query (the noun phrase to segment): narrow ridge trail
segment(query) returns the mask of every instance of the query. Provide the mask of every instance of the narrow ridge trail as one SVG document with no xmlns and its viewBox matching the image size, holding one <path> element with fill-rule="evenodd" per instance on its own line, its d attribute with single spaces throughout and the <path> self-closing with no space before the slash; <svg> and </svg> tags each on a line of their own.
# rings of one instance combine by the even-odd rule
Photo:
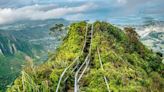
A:
<svg viewBox="0 0 164 92">
<path fill-rule="evenodd" d="M 89 71 L 90 62 L 92 61 L 91 59 L 92 43 L 93 34 L 94 30 L 94 26 L 93 23 L 90 27 L 87 23 L 86 27 L 85 38 L 83 48 L 80 56 L 76 57 L 72 63 L 67 67 L 65 68 L 60 77 L 57 85 L 56 92 L 60 92 L 59 89 L 61 85 L 62 81 L 63 81 L 64 85 L 64 89 L 62 86 L 63 91 L 62 89 L 62 92 L 80 92 L 80 85 L 82 81 L 82 79 L 85 74 L 88 69 Z M 71 74 L 75 74 L 73 75 L 74 81 L 74 87 L 67 87 L 67 81 L 70 76 L 71 75 L 66 75 L 66 72 L 70 72 L 67 70 L 71 70 Z M 110 92 L 107 80 L 107 79 L 104 75 L 104 79 L 107 86 L 108 92 Z M 84 60 L 80 61 L 80 58 L 84 58 Z M 100 64 L 102 68 L 102 63 L 100 63 Z M 72 69 L 72 70 L 70 69 L 71 67 Z M 99 52 L 98 53 L 99 55 Z"/>
<path fill-rule="evenodd" d="M 83 48 L 81 52 L 81 55 L 75 58 L 73 62 L 67 67 L 65 68 L 61 75 L 59 79 L 59 81 L 57 85 L 56 92 L 59 92 L 59 89 L 62 81 L 64 78 L 64 82 L 65 86 L 66 87 L 67 83 L 66 83 L 69 76 L 65 76 L 67 77 L 63 76 L 67 74 L 65 73 L 68 72 L 68 71 L 72 66 L 73 68 L 72 72 L 71 70 L 72 73 L 75 72 L 76 69 L 77 71 L 80 66 L 79 62 L 80 64 L 79 60 L 80 56 L 82 56 L 84 52 L 85 52 L 89 51 L 85 49 L 87 49 L 86 46 L 87 48 L 89 44 L 88 43 L 88 39 L 87 41 L 89 33 L 92 33 L 88 31 L 88 23 L 86 26 L 85 38 Z M 65 90 L 63 91 L 72 92 L 73 92 L 73 88 L 68 88 L 68 91 L 65 87 Z M 74 68 L 73 65 L 75 64 L 76 64 Z M 90 35 L 89 39 L 91 37 Z M 84 62 L 83 66 L 85 64 Z"/>
<path fill-rule="evenodd" d="M 79 92 L 79 88 L 80 86 L 79 87 L 80 81 L 81 79 L 88 67 L 91 59 L 91 53 L 92 45 L 91 47 L 92 42 L 93 30 L 93 24 L 92 24 L 91 28 L 88 32 L 87 30 L 86 41 L 83 51 L 85 53 L 83 53 L 85 58 L 83 63 L 82 63 L 77 71 L 76 71 L 74 79 L 75 80 L 74 87 L 74 92 Z M 87 53 L 87 57 L 86 55 Z"/>
</svg>

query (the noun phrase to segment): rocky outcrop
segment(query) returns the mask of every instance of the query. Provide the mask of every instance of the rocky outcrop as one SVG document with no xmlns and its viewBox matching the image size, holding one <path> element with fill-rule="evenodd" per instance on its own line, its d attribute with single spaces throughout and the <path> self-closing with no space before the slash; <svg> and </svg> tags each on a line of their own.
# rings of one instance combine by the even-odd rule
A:
<svg viewBox="0 0 164 92">
<path fill-rule="evenodd" d="M 3 55 L 1 48 L 0 50 L 0 55 Z"/>
<path fill-rule="evenodd" d="M 0 53 L 6 56 L 12 55 L 16 53 L 18 52 L 16 51 L 21 51 L 28 54 L 32 54 L 32 49 L 30 47 L 32 46 L 28 45 L 30 44 L 24 41 L 19 40 L 14 37 L 14 40 L 12 35 L 12 37 L 1 35 L 0 36 L 1 40 L 0 38 Z"/>
</svg>

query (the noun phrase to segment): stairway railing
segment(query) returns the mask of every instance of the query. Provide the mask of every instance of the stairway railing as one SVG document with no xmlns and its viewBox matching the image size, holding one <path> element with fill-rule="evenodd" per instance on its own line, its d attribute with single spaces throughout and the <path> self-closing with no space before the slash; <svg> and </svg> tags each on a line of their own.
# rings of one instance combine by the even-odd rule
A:
<svg viewBox="0 0 164 92">
<path fill-rule="evenodd" d="M 56 92 L 58 92 L 60 85 L 62 79 L 67 70 L 80 58 L 78 56 L 69 66 L 65 68 L 60 77 L 59 80 L 56 90 Z"/>
<path fill-rule="evenodd" d="M 56 92 L 60 91 L 59 90 L 60 84 L 62 80 L 63 77 L 68 69 L 73 65 L 74 65 L 74 63 L 78 61 L 79 58 L 82 54 L 86 44 L 87 39 L 88 25 L 87 23 L 86 27 L 85 38 L 83 48 L 81 54 L 81 55 L 76 58 L 75 59 L 69 66 L 65 68 L 61 75 L 59 79 L 59 81 L 57 85 Z M 78 68 L 78 64 L 77 63 L 75 67 L 71 72 L 75 70 L 76 68 L 77 66 Z M 64 80 L 64 82 L 68 79 L 68 75 Z"/>
<path fill-rule="evenodd" d="M 75 88 L 74 88 L 74 92 L 78 92 L 79 91 L 79 85 L 78 84 L 83 75 L 87 68 L 88 68 L 89 65 L 90 59 L 89 59 L 91 55 L 91 49 L 92 49 L 92 37 L 93 37 L 93 24 L 92 24 L 92 28 L 91 28 L 91 35 L 90 36 L 91 36 L 91 40 L 90 40 L 90 47 L 89 47 L 89 52 L 86 58 L 85 58 L 85 60 L 75 74 L 75 83 L 74 83 L 74 86 Z M 78 75 L 81 70 L 84 67 L 85 64 L 85 68 L 82 71 L 81 75 L 79 76 L 79 78 L 78 78 Z M 86 34 L 86 40 L 87 40 L 87 34 Z M 85 43 L 87 42 L 85 41 Z M 85 48 L 85 47 L 84 47 Z M 89 59 L 89 60 L 88 59 Z"/>
<path fill-rule="evenodd" d="M 102 70 L 104 70 L 101 58 L 100 53 L 98 47 L 97 49 L 99 60 L 100 65 Z M 110 90 L 106 76 L 102 76 L 104 77 L 104 80 L 106 84 L 108 92 L 110 92 Z"/>
<path fill-rule="evenodd" d="M 75 89 L 74 87 L 74 92 L 78 92 L 79 88 L 78 83 L 79 82 L 78 79 L 79 81 L 78 75 L 80 71 L 86 63 L 86 67 L 88 65 L 87 61 L 88 62 L 89 55 L 88 55 L 85 60 L 80 67 L 75 74 L 75 81 L 74 85 Z M 86 70 L 82 71 L 85 72 L 85 71 Z M 80 76 L 82 76 L 81 74 Z"/>
</svg>

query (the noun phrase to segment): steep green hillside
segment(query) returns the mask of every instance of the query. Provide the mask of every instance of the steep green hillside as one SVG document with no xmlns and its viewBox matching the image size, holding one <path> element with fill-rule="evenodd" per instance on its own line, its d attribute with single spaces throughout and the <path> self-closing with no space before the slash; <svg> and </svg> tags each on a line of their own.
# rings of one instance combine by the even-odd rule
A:
<svg viewBox="0 0 164 92">
<path fill-rule="evenodd" d="M 15 80 L 20 73 L 21 69 L 21 65 L 25 64 L 24 56 L 25 56 L 23 53 L 19 52 L 18 53 L 13 55 L 14 56 L 9 56 L 7 57 L 0 55 L 0 89 L 4 89 L 3 90 L 7 87 L 5 86 L 9 84 L 14 80 Z"/>
<path fill-rule="evenodd" d="M 62 19 L 50 19 L 46 20 L 31 20 L 21 21 L 10 24 L 0 25 L 0 91 L 1 89 L 5 90 L 6 89 L 5 86 L 9 85 L 19 75 L 22 67 L 20 66 L 25 65 L 26 62 L 25 57 L 31 56 L 29 57 L 36 61 L 35 64 L 40 64 L 47 60 L 48 54 L 48 52 L 52 50 L 54 51 L 58 46 L 61 42 L 60 37 L 65 36 L 66 32 L 62 34 L 62 32 L 58 32 L 58 36 L 52 37 L 54 36 L 49 35 L 49 28 L 56 24 L 61 23 L 65 25 L 69 25 L 69 21 Z"/>
<path fill-rule="evenodd" d="M 0 89 L 5 89 L 5 86 L 11 83 L 18 75 L 21 70 L 21 65 L 24 65 L 25 63 L 25 58 L 23 57 L 27 56 L 34 57 L 35 54 L 40 53 L 41 53 L 41 49 L 43 49 L 42 47 L 37 45 L 33 45 L 27 42 L 20 39 L 18 39 L 11 35 L 7 35 L 3 33 L 0 30 Z"/>
<path fill-rule="evenodd" d="M 164 87 L 164 77 L 163 72 L 164 66 L 161 62 L 162 58 L 145 47 L 138 39 L 138 35 L 130 28 L 125 28 L 125 30 L 122 30 L 110 24 L 105 22 L 100 22 L 98 21 L 92 24 L 88 24 L 85 22 L 74 23 L 70 25 L 68 34 L 64 40 L 62 44 L 57 50 L 55 54 L 50 55 L 49 60 L 45 63 L 39 66 L 33 66 L 32 64 L 28 67 L 24 67 L 24 69 L 21 73 L 22 75 L 18 77 L 7 91 L 10 92 L 52 92 L 56 91 L 57 87 L 59 87 L 58 92 L 73 92 L 79 85 L 79 90 L 83 92 L 106 92 L 110 90 L 112 92 L 163 92 L 164 90 L 163 85 Z M 84 69 L 84 74 L 81 78 L 78 76 L 79 81 L 75 79 L 77 74 L 83 74 Z M 80 68 L 84 63 L 86 67 Z M 66 72 L 62 72 L 66 70 Z"/>
</svg>

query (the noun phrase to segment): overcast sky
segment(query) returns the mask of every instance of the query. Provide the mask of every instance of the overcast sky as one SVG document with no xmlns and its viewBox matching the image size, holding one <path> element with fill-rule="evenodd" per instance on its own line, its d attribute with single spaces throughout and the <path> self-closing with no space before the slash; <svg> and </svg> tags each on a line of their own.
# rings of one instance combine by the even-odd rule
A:
<svg viewBox="0 0 164 92">
<path fill-rule="evenodd" d="M 110 21 L 114 23 L 141 23 L 144 17 L 151 17 L 155 19 L 156 20 L 164 20 L 164 0 L 0 0 L 0 24 L 2 24 L 13 23 L 17 21 L 28 20 L 41 20 L 59 18 L 64 18 L 70 20 L 84 20 L 88 19 L 93 21 L 94 20 L 103 20 Z"/>
</svg>

